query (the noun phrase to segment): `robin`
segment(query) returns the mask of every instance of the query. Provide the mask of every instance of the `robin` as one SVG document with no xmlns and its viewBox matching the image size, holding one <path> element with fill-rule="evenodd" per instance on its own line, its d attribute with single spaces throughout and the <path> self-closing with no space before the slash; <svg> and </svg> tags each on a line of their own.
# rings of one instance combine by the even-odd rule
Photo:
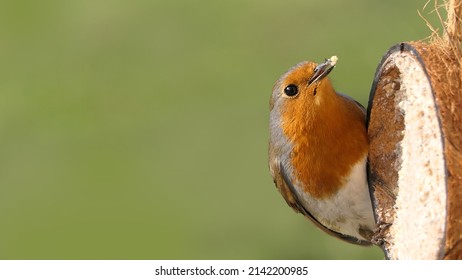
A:
<svg viewBox="0 0 462 280">
<path fill-rule="evenodd" d="M 319 65 L 313 62 L 302 62 L 296 65 L 278 79 L 273 88 L 270 104 L 269 168 L 276 186 L 286 201 L 296 212 L 300 212 L 327 233 L 354 244 L 369 245 L 376 227 L 372 207 L 366 176 L 366 165 L 368 150 L 368 140 L 365 123 L 365 110 L 363 106 L 348 96 L 336 92 L 328 76 L 335 66 L 338 58 L 334 56 Z"/>
</svg>

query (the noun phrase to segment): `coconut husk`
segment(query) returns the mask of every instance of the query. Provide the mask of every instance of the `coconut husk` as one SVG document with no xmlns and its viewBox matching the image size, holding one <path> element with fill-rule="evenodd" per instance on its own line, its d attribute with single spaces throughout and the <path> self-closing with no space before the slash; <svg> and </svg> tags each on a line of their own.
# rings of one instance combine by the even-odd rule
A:
<svg viewBox="0 0 462 280">
<path fill-rule="evenodd" d="M 461 64 L 462 58 L 460 46 L 462 41 L 461 21 L 462 1 L 448 1 L 448 19 L 443 25 L 446 32 L 441 36 L 433 36 L 430 41 L 406 42 L 393 46 L 384 56 L 377 69 L 371 90 L 367 115 L 368 131 L 370 139 L 368 178 L 377 221 L 380 229 L 375 236 L 375 242 L 383 248 L 387 259 L 462 259 L 462 154 L 462 79 Z"/>
</svg>

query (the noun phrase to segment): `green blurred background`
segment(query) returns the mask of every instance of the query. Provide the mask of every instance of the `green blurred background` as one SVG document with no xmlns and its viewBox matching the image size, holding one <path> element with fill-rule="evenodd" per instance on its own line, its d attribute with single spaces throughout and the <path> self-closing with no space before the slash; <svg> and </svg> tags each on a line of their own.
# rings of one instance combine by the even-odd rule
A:
<svg viewBox="0 0 462 280">
<path fill-rule="evenodd" d="M 331 77 L 337 89 L 351 95 L 366 104 L 375 69 L 384 53 L 397 42 L 426 38 L 431 32 L 417 13 L 427 0 L 410 1 L 272 0 L 197 1 L 99 0 L 71 1 L 47 0 L 39 1 L 1 0 L 0 8 L 0 259 L 382 259 L 383 255 L 377 247 L 361 247 L 348 244 L 326 235 L 288 207 L 274 186 L 267 167 L 268 101 L 274 81 L 293 64 L 306 59 L 320 61 L 332 55 L 339 56 L 338 66 Z M 428 8 L 422 12 L 431 20 L 435 19 Z"/>
</svg>

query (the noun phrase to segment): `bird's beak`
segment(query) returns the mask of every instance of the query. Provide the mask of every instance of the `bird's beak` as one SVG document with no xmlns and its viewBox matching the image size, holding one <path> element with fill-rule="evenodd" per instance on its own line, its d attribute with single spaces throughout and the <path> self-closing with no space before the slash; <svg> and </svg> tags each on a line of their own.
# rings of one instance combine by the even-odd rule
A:
<svg viewBox="0 0 462 280">
<path fill-rule="evenodd" d="M 318 64 L 314 71 L 314 72 L 313 76 L 309 79 L 308 84 L 309 85 L 318 81 L 322 79 L 328 75 L 333 69 L 334 68 L 336 63 L 336 59 L 326 59 L 324 63 Z"/>
</svg>

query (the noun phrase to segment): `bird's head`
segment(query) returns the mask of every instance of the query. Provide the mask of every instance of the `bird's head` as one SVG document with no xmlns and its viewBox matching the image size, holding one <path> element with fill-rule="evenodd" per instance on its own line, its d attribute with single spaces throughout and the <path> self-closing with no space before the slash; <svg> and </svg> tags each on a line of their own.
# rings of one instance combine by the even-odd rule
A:
<svg viewBox="0 0 462 280">
<path fill-rule="evenodd" d="M 272 125 L 282 126 L 282 122 L 289 123 L 296 123 L 296 120 L 302 120 L 310 123 L 312 119 L 316 119 L 319 113 L 328 111 L 331 106 L 329 106 L 335 99 L 337 95 L 330 81 L 327 77 L 335 66 L 337 59 L 335 56 L 320 64 L 312 62 L 301 62 L 290 69 L 278 79 L 274 86 L 270 101 L 271 119 Z"/>
</svg>

